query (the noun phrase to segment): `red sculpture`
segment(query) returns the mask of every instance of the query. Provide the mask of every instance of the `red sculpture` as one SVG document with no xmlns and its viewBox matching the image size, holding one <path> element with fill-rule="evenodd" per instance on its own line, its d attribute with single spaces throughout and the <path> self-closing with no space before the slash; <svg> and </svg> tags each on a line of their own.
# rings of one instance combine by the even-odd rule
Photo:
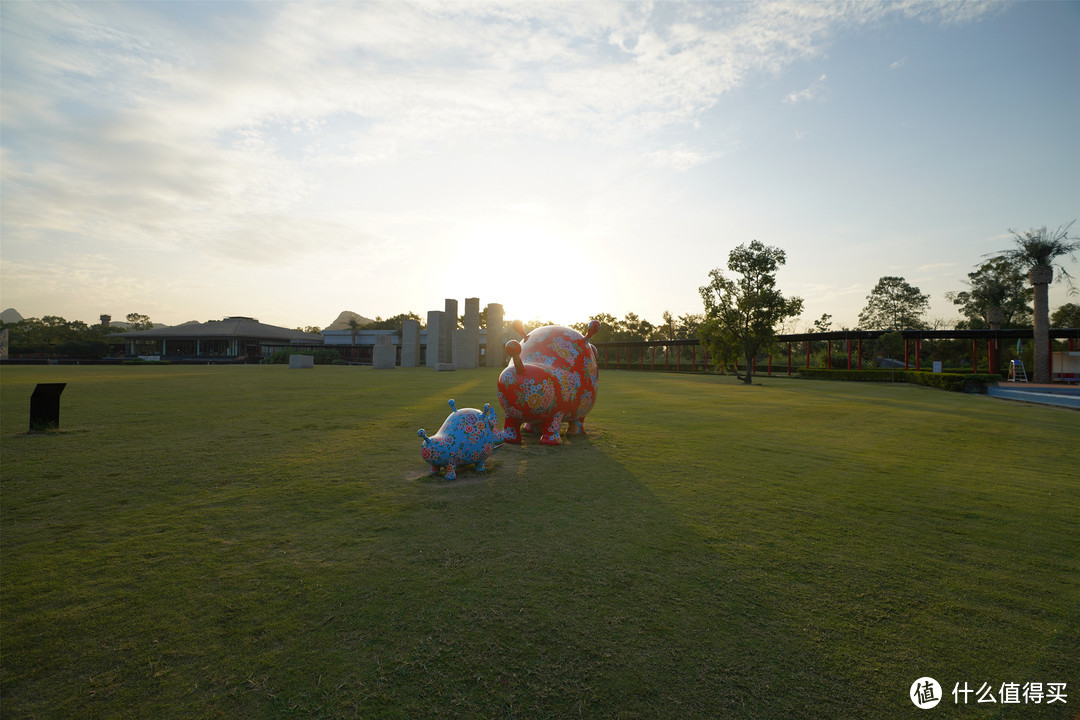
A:
<svg viewBox="0 0 1080 720">
<path fill-rule="evenodd" d="M 569 422 L 567 435 L 583 433 L 583 420 L 596 400 L 598 380 L 597 350 L 587 339 L 599 330 L 599 322 L 591 321 L 584 336 L 571 328 L 554 325 L 541 327 L 526 335 L 519 319 L 512 326 L 523 338 L 520 342 L 513 340 L 506 343 L 506 351 L 511 357 L 511 362 L 501 374 L 498 381 L 498 398 L 506 413 L 503 438 L 505 443 L 520 444 L 522 423 L 527 431 L 535 426 L 541 430 L 541 445 L 558 445 L 560 441 L 560 428 L 563 421 Z"/>
</svg>

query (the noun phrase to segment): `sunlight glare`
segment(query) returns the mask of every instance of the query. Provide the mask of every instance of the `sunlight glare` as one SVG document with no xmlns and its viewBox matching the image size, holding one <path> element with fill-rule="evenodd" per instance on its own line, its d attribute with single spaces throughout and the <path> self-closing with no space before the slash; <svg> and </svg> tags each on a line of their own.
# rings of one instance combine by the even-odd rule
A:
<svg viewBox="0 0 1080 720">
<path fill-rule="evenodd" d="M 524 323 L 535 319 L 566 325 L 587 321 L 589 315 L 604 307 L 603 285 L 597 281 L 598 273 L 594 255 L 580 243 L 576 246 L 562 234 L 531 224 L 478 225 L 462 234 L 459 247 L 469 248 L 455 259 L 450 270 L 454 278 L 479 278 L 468 284 L 469 292 L 479 293 L 482 307 L 493 301 L 502 304 L 507 322 L 520 318 Z"/>
</svg>

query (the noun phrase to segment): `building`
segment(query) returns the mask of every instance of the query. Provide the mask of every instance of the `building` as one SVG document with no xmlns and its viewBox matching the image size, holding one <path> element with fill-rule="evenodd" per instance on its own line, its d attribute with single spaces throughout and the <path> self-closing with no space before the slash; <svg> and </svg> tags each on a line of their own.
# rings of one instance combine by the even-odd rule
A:
<svg viewBox="0 0 1080 720">
<path fill-rule="evenodd" d="M 322 349 L 323 336 L 261 323 L 254 318 L 234 316 L 221 320 L 113 334 L 109 338 L 110 342 L 123 341 L 123 355 L 134 357 L 152 357 L 169 361 L 244 362 L 257 362 L 282 349 Z"/>
<path fill-rule="evenodd" d="M 348 330 L 322 330 L 324 347 L 338 350 L 344 359 L 351 363 L 370 364 L 373 359 L 373 351 L 378 337 L 386 335 L 391 337 L 391 342 L 395 346 L 399 364 L 401 358 L 402 336 L 397 330 L 359 330 L 354 334 Z M 488 329 L 482 327 L 478 332 L 478 349 L 481 365 L 488 365 L 486 358 Z M 429 334 L 427 329 L 419 329 L 419 352 L 420 364 L 425 364 Z M 501 367 L 505 364 L 501 357 L 489 366 L 497 365 Z"/>
</svg>

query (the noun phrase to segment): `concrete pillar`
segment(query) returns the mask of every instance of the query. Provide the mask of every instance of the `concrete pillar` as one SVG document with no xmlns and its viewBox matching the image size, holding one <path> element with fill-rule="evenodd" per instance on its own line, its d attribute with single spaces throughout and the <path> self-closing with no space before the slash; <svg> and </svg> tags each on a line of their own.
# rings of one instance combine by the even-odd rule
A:
<svg viewBox="0 0 1080 720">
<path fill-rule="evenodd" d="M 373 351 L 373 369 L 393 369 L 396 365 L 396 347 L 393 343 L 393 338 L 389 335 L 381 335 L 376 338 L 376 342 Z"/>
<path fill-rule="evenodd" d="M 457 328 L 458 304 L 456 299 L 446 299 L 439 335 L 439 362 L 445 364 L 453 364 L 453 331 Z"/>
<path fill-rule="evenodd" d="M 401 362 L 401 367 L 417 367 L 419 364 L 419 347 L 420 329 L 419 322 L 411 319 L 404 319 L 402 323 L 402 339 Z"/>
<path fill-rule="evenodd" d="M 427 367 L 433 370 L 440 361 L 439 353 L 440 341 L 440 335 L 442 323 L 442 311 L 434 310 L 427 313 L 427 339 L 425 361 Z"/>
<path fill-rule="evenodd" d="M 463 328 L 455 331 L 453 351 L 453 361 L 458 369 L 472 369 L 478 367 L 479 361 L 479 298 L 466 298 L 465 305 Z"/>
<path fill-rule="evenodd" d="M 486 306 L 487 314 L 487 333 L 485 363 L 487 367 L 504 367 L 505 355 L 503 348 L 505 341 L 503 332 L 504 320 L 504 310 L 502 305 L 497 303 L 491 303 Z"/>
</svg>

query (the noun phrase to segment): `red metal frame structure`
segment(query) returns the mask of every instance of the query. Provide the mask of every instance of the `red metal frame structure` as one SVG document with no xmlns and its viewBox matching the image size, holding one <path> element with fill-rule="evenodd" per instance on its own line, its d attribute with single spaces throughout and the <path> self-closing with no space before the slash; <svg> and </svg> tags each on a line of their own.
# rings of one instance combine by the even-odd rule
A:
<svg viewBox="0 0 1080 720">
<path fill-rule="evenodd" d="M 911 343 L 914 343 L 914 370 L 922 371 L 922 341 L 927 340 L 947 340 L 970 339 L 972 343 L 972 372 L 979 372 L 978 341 L 987 340 L 987 368 L 992 368 L 1002 343 L 1015 344 L 1017 340 L 1030 340 L 1034 336 L 1031 328 L 1018 329 L 934 330 L 904 330 L 900 332 L 905 344 L 905 370 L 910 369 Z M 682 372 L 681 361 L 682 348 L 690 345 L 692 355 L 691 372 L 707 372 L 709 359 L 706 349 L 703 367 L 698 366 L 696 349 L 703 344 L 697 339 L 595 343 L 605 368 L 609 367 L 609 349 L 615 354 L 615 369 L 621 369 L 621 355 L 626 352 L 626 369 L 632 369 L 631 349 L 637 348 L 641 350 L 639 369 L 644 371 L 644 352 L 651 347 L 650 370 L 656 370 L 656 348 L 664 347 L 663 371 L 672 371 L 669 355 L 672 349 L 676 349 L 675 372 Z M 827 351 L 827 367 L 832 368 L 832 340 L 846 342 L 848 369 L 852 369 L 853 341 L 857 343 L 857 368 L 863 370 L 863 340 L 877 340 L 882 335 L 882 331 L 866 331 L 852 330 L 817 333 L 787 334 L 777 336 L 777 342 L 787 344 L 787 376 L 793 373 L 792 344 L 801 342 L 805 343 L 805 367 L 809 368 L 813 342 L 825 342 Z M 1050 329 L 1050 340 L 1068 340 L 1070 352 L 1080 347 L 1080 328 Z M 773 375 L 772 354 L 768 357 L 767 374 Z"/>
</svg>

